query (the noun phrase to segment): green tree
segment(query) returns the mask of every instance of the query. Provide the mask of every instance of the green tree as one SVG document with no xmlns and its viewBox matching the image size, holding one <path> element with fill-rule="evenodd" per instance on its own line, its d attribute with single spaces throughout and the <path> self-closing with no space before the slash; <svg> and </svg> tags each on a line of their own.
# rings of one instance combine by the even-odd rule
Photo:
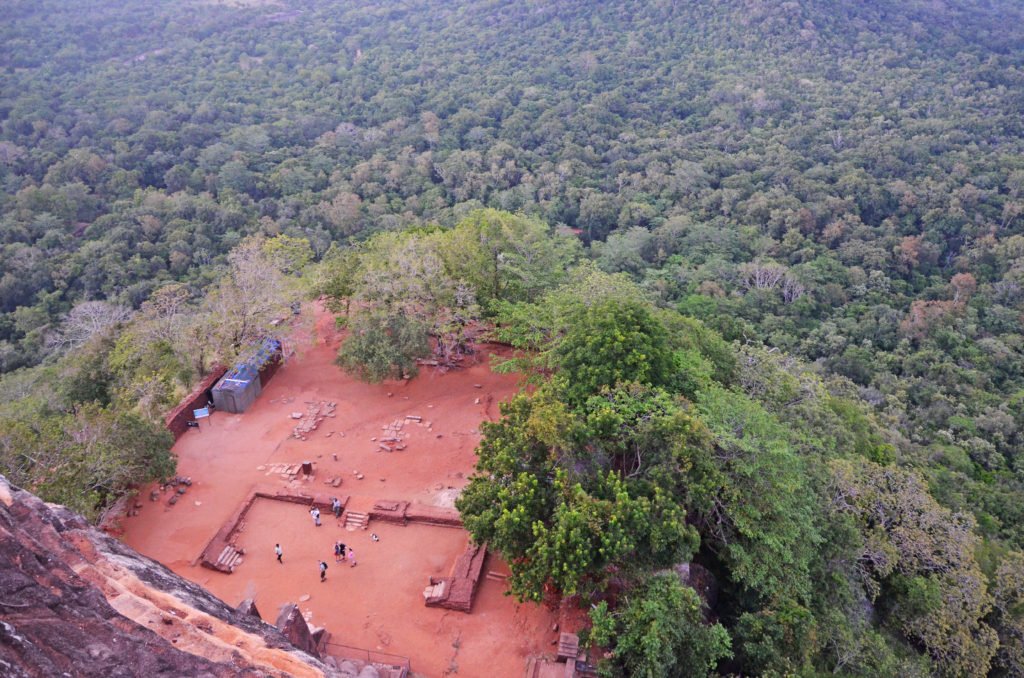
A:
<svg viewBox="0 0 1024 678">
<path fill-rule="evenodd" d="M 805 464 L 794 453 L 788 442 L 786 430 L 757 404 L 744 396 L 715 385 L 702 394 L 698 407 L 701 417 L 712 436 L 705 447 L 689 447 L 691 467 L 686 485 L 689 504 L 694 507 L 704 543 L 725 560 L 731 578 L 742 587 L 753 592 L 763 600 L 788 599 L 806 601 L 811 589 L 810 568 L 820 536 L 815 519 L 815 492 L 807 476 Z"/>
<path fill-rule="evenodd" d="M 663 567 L 688 560 L 697 547 L 696 531 L 685 523 L 686 511 L 656 486 L 648 497 L 631 491 L 616 473 L 610 472 L 591 481 L 586 491 L 580 483 L 571 483 L 567 472 L 558 470 L 553 485 L 556 506 L 547 520 L 533 522 L 533 541 L 522 560 L 513 571 L 510 583 L 513 591 L 527 591 L 537 601 L 548 586 L 564 595 L 591 594 L 606 587 L 608 578 L 615 572 L 642 572 L 653 566 Z"/>
<path fill-rule="evenodd" d="M 457 503 L 465 524 L 475 540 L 488 543 L 508 558 L 512 572 L 510 587 L 519 597 L 539 600 L 550 590 L 568 594 L 598 590 L 615 571 L 622 577 L 687 560 L 696 548 L 696 533 L 685 523 L 685 512 L 673 494 L 671 467 L 666 462 L 656 470 L 644 468 L 644 477 L 667 481 L 664 488 L 658 482 L 629 479 L 615 463 L 595 466 L 575 463 L 583 454 L 576 447 L 587 438 L 587 427 L 559 400 L 552 388 L 544 387 L 532 396 L 520 395 L 503 408 L 501 421 L 484 425 L 477 469 Z M 615 429 L 607 446 L 622 445 L 628 448 L 629 432 L 621 431 L 609 420 L 615 415 L 600 416 L 590 424 L 596 433 L 603 427 Z M 661 412 L 667 428 L 687 425 Z M 634 421 L 639 430 L 634 436 L 656 435 Z M 651 405 L 651 417 L 660 416 Z M 669 408 L 671 404 L 655 400 L 658 404 Z"/>
<path fill-rule="evenodd" d="M 865 585 L 872 598 L 879 597 L 890 624 L 926 649 L 937 671 L 943 676 L 986 676 L 998 647 L 997 633 L 982 621 L 993 604 L 974 554 L 979 544 L 970 518 L 939 506 L 928 493 L 926 485 L 916 474 L 894 467 L 884 467 L 862 459 L 833 461 L 830 466 L 834 475 L 832 505 L 836 511 L 854 516 L 860 526 L 863 538 L 858 557 Z"/>
<path fill-rule="evenodd" d="M 560 369 L 559 378 L 565 390 L 567 402 L 580 403 L 603 388 L 612 387 L 621 382 L 635 382 L 647 385 L 661 386 L 670 384 L 674 374 L 674 363 L 664 328 L 647 307 L 638 303 L 618 303 L 614 301 L 604 301 L 578 311 L 571 319 L 568 332 L 555 348 L 555 359 Z"/>
<path fill-rule="evenodd" d="M 11 481 L 51 501 L 64 504 L 92 519 L 96 518 L 105 506 L 119 497 L 133 485 L 173 475 L 176 461 L 169 451 L 174 437 L 160 424 L 147 421 L 136 414 L 88 403 L 80 406 L 73 414 L 54 413 L 38 402 L 22 400 L 8 406 L 0 415 L 0 466 Z"/>
<path fill-rule="evenodd" d="M 480 210 L 472 212 L 447 233 L 441 246 L 441 252 L 451 276 L 465 281 L 475 290 L 478 300 L 487 309 L 493 301 L 534 301 L 543 293 L 559 284 L 580 255 L 578 240 L 550 234 L 549 226 L 537 220 L 496 210 Z"/>
<path fill-rule="evenodd" d="M 385 379 L 415 376 L 418 370 L 416 359 L 429 354 L 429 338 L 426 327 L 422 322 L 399 315 L 389 315 L 379 312 L 359 313 L 350 326 L 350 333 L 341 348 L 337 360 L 338 364 L 345 369 L 372 383 L 377 383 Z"/>
<path fill-rule="evenodd" d="M 711 674 L 719 661 L 731 657 L 731 642 L 728 632 L 720 623 L 710 624 L 703 619 L 703 603 L 695 591 L 681 583 L 675 573 L 663 573 L 653 577 L 644 585 L 629 593 L 618 611 L 609 613 L 607 603 L 601 601 L 590 614 L 598 631 L 591 639 L 600 646 L 614 645 L 612 664 L 625 676 L 642 676 L 646 678 L 668 678 L 674 676 L 703 676 Z"/>
</svg>

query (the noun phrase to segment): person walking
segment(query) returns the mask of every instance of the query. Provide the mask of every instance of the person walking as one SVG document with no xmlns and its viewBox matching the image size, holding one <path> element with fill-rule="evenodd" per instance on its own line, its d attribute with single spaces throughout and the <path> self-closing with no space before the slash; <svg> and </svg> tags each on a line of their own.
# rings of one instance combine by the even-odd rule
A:
<svg viewBox="0 0 1024 678">
<path fill-rule="evenodd" d="M 335 559 L 336 563 L 341 562 L 344 556 L 343 555 L 342 545 L 340 542 L 336 542 L 334 548 Z"/>
<path fill-rule="evenodd" d="M 347 550 L 347 558 L 349 562 L 351 567 L 355 567 L 357 563 L 356 562 L 356 556 L 354 550 L 350 546 Z"/>
<path fill-rule="evenodd" d="M 332 509 L 336 519 L 340 518 L 342 508 L 341 503 L 339 499 L 335 497 L 336 498 L 332 498 Z"/>
<path fill-rule="evenodd" d="M 326 577 L 326 572 L 328 568 L 327 563 L 323 561 L 319 561 L 320 579 L 321 582 L 324 582 Z"/>
<path fill-rule="evenodd" d="M 282 556 L 283 552 L 282 548 L 280 544 L 276 544 L 274 549 L 276 556 L 276 558 L 279 563 L 283 564 Z"/>
<path fill-rule="evenodd" d="M 310 510 L 310 514 L 313 520 L 315 526 L 321 526 L 320 517 L 320 510 L 315 506 Z"/>
</svg>

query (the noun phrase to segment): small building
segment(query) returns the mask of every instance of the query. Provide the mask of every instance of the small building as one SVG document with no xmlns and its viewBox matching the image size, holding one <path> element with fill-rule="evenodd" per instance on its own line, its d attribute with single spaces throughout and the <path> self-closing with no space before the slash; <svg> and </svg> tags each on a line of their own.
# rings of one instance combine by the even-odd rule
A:
<svg viewBox="0 0 1024 678">
<path fill-rule="evenodd" d="M 247 410 L 261 393 L 263 387 L 282 362 L 281 342 L 274 339 L 264 339 L 256 349 L 244 360 L 238 363 L 213 387 L 212 394 L 215 408 L 221 411 L 233 413 L 241 413 Z"/>
</svg>

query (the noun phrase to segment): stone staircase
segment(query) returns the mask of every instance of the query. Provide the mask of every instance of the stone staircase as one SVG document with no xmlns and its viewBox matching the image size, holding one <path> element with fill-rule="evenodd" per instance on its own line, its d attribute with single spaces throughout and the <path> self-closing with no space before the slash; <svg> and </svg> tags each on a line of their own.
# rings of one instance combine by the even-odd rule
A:
<svg viewBox="0 0 1024 678">
<path fill-rule="evenodd" d="M 233 572 L 236 566 L 240 564 L 243 560 L 244 550 L 236 549 L 233 545 L 227 544 L 223 549 L 215 562 L 213 569 L 229 573 Z"/>
<path fill-rule="evenodd" d="M 560 633 L 558 644 L 558 650 L 557 655 L 560 660 L 564 660 L 574 662 L 579 654 L 579 640 L 578 635 L 570 633 Z"/>
<path fill-rule="evenodd" d="M 488 571 L 485 576 L 487 580 L 494 581 L 503 584 L 507 584 L 508 575 L 501 573 L 493 571 Z"/>
<path fill-rule="evenodd" d="M 344 528 L 349 531 L 354 531 L 358 529 L 367 529 L 369 518 L 368 513 L 359 512 L 350 510 L 345 512 L 344 517 Z"/>
</svg>

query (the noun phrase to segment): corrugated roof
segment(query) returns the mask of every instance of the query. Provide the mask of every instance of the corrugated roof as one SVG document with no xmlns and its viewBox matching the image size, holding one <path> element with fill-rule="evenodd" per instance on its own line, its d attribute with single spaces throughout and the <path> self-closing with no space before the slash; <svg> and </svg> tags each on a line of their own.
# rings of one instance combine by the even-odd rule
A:
<svg viewBox="0 0 1024 678">
<path fill-rule="evenodd" d="M 260 343 L 246 359 L 238 363 L 230 370 L 224 376 L 214 389 L 236 390 L 243 389 L 253 380 L 258 378 L 260 369 L 280 353 L 281 345 L 280 340 L 265 338 Z"/>
</svg>

